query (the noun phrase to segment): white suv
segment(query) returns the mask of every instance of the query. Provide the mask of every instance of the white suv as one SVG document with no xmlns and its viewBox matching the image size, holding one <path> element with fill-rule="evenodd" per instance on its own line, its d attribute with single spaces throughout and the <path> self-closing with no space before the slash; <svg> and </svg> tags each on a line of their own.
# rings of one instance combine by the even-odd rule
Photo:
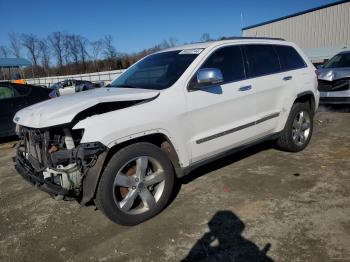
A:
<svg viewBox="0 0 350 262">
<path fill-rule="evenodd" d="M 134 225 L 152 217 L 161 211 L 169 201 L 176 177 L 182 177 L 195 167 L 238 149 L 268 139 L 275 139 L 279 147 L 288 151 L 297 152 L 304 149 L 310 141 L 313 128 L 313 116 L 319 102 L 315 69 L 308 59 L 296 45 L 282 40 L 257 38 L 234 38 L 228 40 L 194 44 L 164 50 L 143 58 L 111 83 L 110 87 L 91 90 L 33 105 L 18 112 L 14 119 L 21 139 L 16 158 L 16 168 L 23 176 L 56 198 L 73 197 L 84 205 L 93 200 L 101 211 L 114 222 L 126 225 Z"/>
</svg>

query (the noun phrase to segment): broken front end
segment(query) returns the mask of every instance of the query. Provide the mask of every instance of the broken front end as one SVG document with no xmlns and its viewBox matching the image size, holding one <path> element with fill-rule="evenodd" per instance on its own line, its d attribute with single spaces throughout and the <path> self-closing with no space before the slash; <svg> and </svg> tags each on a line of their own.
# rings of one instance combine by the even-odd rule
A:
<svg viewBox="0 0 350 262">
<path fill-rule="evenodd" d="M 72 130 L 68 127 L 61 127 L 63 126 L 46 129 L 35 129 L 23 127 L 18 127 L 18 132 L 20 139 L 20 143 L 17 150 L 16 161 L 16 169 L 23 177 L 43 190 L 47 192 L 56 198 L 61 199 L 68 197 L 77 199 L 81 201 L 83 197 L 83 182 L 88 173 L 98 165 L 100 170 L 102 167 L 101 160 L 106 154 L 107 148 L 102 144 L 98 142 L 92 143 L 79 143 L 83 134 L 83 130 Z"/>
</svg>

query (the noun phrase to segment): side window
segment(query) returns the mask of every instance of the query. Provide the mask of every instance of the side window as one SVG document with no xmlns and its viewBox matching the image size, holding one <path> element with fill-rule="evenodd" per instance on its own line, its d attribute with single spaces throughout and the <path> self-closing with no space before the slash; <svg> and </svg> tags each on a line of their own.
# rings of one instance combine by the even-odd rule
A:
<svg viewBox="0 0 350 262">
<path fill-rule="evenodd" d="M 281 46 L 275 45 L 275 49 L 279 57 L 279 58 L 281 65 L 283 71 L 296 69 L 306 67 L 306 63 L 305 62 L 299 54 L 293 47 L 289 46 Z"/>
<path fill-rule="evenodd" d="M 15 85 L 13 84 L 11 85 L 14 90 L 15 94 L 15 95 L 22 96 L 26 96 L 30 94 L 32 89 L 30 86 L 22 84 L 20 85 Z"/>
<path fill-rule="evenodd" d="M 269 74 L 275 73 L 280 71 L 280 65 L 275 51 L 272 45 L 257 44 L 255 45 L 244 45 L 249 67 L 249 77 L 256 77 Z"/>
<path fill-rule="evenodd" d="M 11 98 L 15 96 L 15 94 L 14 90 L 10 87 L 6 86 L 1 86 L 0 84 L 0 100 L 8 98 Z"/>
<path fill-rule="evenodd" d="M 241 80 L 245 78 L 245 74 L 243 61 L 241 49 L 239 46 L 231 46 L 225 47 L 219 49 L 212 54 L 200 68 L 217 68 L 221 70 L 224 78 L 224 82 L 229 82 Z"/>
<path fill-rule="evenodd" d="M 64 88 L 68 86 L 68 81 L 62 81 L 61 83 L 61 87 Z"/>
</svg>

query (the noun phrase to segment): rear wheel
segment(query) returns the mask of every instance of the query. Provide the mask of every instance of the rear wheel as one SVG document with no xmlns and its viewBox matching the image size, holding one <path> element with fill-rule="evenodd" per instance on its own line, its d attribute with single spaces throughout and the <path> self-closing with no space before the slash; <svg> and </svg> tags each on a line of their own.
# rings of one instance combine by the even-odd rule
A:
<svg viewBox="0 0 350 262">
<path fill-rule="evenodd" d="M 97 190 L 96 203 L 97 207 L 110 219 L 114 222 L 125 225 L 134 225 L 144 221 L 159 213 L 166 205 L 170 199 L 174 183 L 174 172 L 171 162 L 161 149 L 154 145 L 149 143 L 138 143 L 126 147 L 118 151 L 110 160 L 103 173 Z"/>
<path fill-rule="evenodd" d="M 292 107 L 291 111 L 284 129 L 281 134 L 281 135 L 277 141 L 277 144 L 280 149 L 291 152 L 298 152 L 304 149 L 308 144 L 311 138 L 313 130 L 313 113 L 310 108 L 308 104 L 304 103 L 295 103 Z"/>
</svg>

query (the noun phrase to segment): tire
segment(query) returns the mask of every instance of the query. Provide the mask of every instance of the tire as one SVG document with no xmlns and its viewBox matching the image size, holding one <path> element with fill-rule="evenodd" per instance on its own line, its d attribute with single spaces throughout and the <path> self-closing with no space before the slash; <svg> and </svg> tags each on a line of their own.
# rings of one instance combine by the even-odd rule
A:
<svg viewBox="0 0 350 262">
<path fill-rule="evenodd" d="M 312 135 L 313 131 L 313 113 L 307 103 L 295 103 L 292 107 L 284 129 L 281 134 L 277 141 L 277 145 L 279 149 L 289 152 L 297 152 L 301 151 L 308 145 Z M 301 117 L 300 117 L 302 112 L 305 119 L 300 121 Z M 304 139 L 301 137 L 304 136 Z"/>
<path fill-rule="evenodd" d="M 95 202 L 98 209 L 102 211 L 109 219 L 116 223 L 129 226 L 135 225 L 151 218 L 162 211 L 170 200 L 174 184 L 174 169 L 169 159 L 163 151 L 158 147 L 149 143 L 137 143 L 121 149 L 115 153 L 108 163 L 103 173 L 98 186 Z"/>
</svg>

